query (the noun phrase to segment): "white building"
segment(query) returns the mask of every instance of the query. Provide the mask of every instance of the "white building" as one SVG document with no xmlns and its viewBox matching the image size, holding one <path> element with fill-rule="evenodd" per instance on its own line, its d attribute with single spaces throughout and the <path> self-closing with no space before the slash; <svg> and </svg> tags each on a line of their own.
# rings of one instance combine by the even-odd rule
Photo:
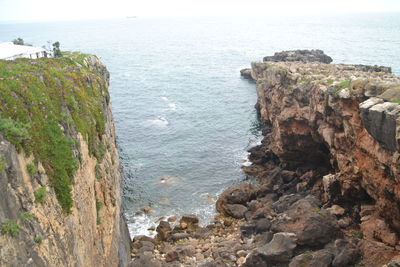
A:
<svg viewBox="0 0 400 267">
<path fill-rule="evenodd" d="M 52 52 L 45 49 L 41 47 L 28 46 L 24 45 L 16 45 L 11 42 L 2 42 L 4 43 L 0 43 L 0 59 L 7 60 L 13 60 L 17 58 L 26 58 L 35 59 L 43 57 L 52 57 Z"/>
</svg>

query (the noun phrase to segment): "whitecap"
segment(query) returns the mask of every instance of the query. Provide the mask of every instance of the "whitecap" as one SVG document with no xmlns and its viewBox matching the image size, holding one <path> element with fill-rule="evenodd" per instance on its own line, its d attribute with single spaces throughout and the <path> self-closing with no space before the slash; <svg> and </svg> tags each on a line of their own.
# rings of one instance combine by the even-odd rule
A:
<svg viewBox="0 0 400 267">
<path fill-rule="evenodd" d="M 175 103 L 169 103 L 168 106 L 171 110 L 176 110 L 177 106 Z"/>
<path fill-rule="evenodd" d="M 164 127 L 168 126 L 169 122 L 168 121 L 165 117 L 159 116 L 157 119 L 149 120 L 147 122 L 152 125 L 160 127 Z"/>
<path fill-rule="evenodd" d="M 164 96 L 160 98 L 163 99 L 161 100 L 168 101 L 168 98 Z"/>
</svg>

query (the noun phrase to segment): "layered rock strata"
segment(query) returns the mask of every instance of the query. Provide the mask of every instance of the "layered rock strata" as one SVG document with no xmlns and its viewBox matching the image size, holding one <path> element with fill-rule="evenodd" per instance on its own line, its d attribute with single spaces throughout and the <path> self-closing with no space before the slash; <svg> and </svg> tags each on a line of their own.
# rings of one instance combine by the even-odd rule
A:
<svg viewBox="0 0 400 267">
<path fill-rule="evenodd" d="M 109 74 L 106 68 L 96 56 L 72 54 L 60 59 L 42 59 L 32 62 L 24 59 L 13 62 L 0 62 L 2 70 L 0 85 L 2 92 L 2 109 L 0 115 L 0 220 L 1 224 L 0 245 L 0 266 L 125 266 L 130 258 L 130 239 L 121 209 L 121 178 L 119 158 L 115 140 L 115 132 L 108 92 Z M 21 104 L 25 106 L 24 113 L 14 115 L 10 109 Z M 70 166 L 70 159 L 73 170 L 64 170 L 64 166 Z M 57 126 L 51 131 L 45 131 L 53 125 Z"/>
</svg>

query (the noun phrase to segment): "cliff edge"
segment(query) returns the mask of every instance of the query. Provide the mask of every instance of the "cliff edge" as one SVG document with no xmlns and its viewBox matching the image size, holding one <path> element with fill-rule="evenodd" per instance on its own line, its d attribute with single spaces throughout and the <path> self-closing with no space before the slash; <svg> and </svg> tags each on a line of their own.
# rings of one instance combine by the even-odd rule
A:
<svg viewBox="0 0 400 267">
<path fill-rule="evenodd" d="M 18 59 L 14 61 L 0 61 L 0 178 L 0 266 L 125 266 L 130 258 L 130 240 L 121 209 L 121 195 L 122 183 L 118 153 L 115 141 L 115 132 L 108 89 L 109 81 L 109 74 L 106 68 L 96 56 L 68 52 L 65 57 L 54 59 Z"/>
</svg>

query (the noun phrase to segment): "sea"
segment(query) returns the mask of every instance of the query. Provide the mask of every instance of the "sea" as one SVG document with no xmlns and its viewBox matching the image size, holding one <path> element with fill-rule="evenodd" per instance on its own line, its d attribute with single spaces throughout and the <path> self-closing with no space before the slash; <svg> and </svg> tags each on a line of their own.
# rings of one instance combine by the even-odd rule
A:
<svg viewBox="0 0 400 267">
<path fill-rule="evenodd" d="M 262 136 L 254 107 L 257 98 L 254 83 L 242 78 L 239 73 L 240 69 L 248 67 L 252 61 L 261 61 L 263 57 L 282 50 L 303 49 L 321 49 L 334 59 L 333 63 L 348 63 L 392 66 L 392 72 L 400 76 L 400 14 L 390 13 L 375 14 L 305 15 L 270 15 L 218 17 L 144 17 L 77 21 L 0 23 L 0 41 L 10 41 L 18 37 L 36 46 L 48 45 L 56 41 L 60 42 L 61 50 L 78 51 L 95 54 L 103 60 L 111 74 L 110 92 L 124 181 L 123 205 L 131 235 L 154 235 L 152 228 L 159 220 L 190 213 L 198 215 L 203 225 L 212 221 L 215 214 L 215 202 L 219 194 L 230 185 L 249 180 L 240 168 L 244 164 L 249 164 L 247 150 L 260 143 Z M 150 207 L 151 212 L 147 214 L 140 211 L 145 207 Z"/>
</svg>

